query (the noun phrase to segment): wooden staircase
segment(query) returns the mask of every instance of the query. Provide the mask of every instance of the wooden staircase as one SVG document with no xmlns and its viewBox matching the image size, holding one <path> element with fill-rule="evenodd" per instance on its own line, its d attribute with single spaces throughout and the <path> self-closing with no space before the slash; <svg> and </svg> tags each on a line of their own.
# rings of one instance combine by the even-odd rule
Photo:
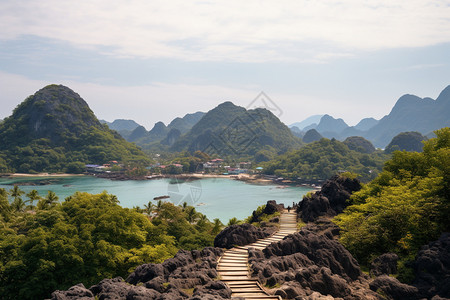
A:
<svg viewBox="0 0 450 300">
<path fill-rule="evenodd" d="M 218 265 L 218 271 L 221 281 L 225 282 L 232 290 L 232 297 L 241 297 L 245 299 L 250 299 L 254 300 L 261 299 L 281 299 L 281 297 L 268 294 L 265 289 L 261 286 L 257 280 L 250 278 L 248 262 L 248 248 L 252 247 L 261 250 L 265 248 L 272 243 L 280 241 L 287 235 L 297 232 L 297 228 L 296 213 L 284 211 L 280 217 L 280 229 L 270 237 L 259 240 L 252 244 L 244 246 L 237 246 L 226 251 L 219 260 Z"/>
</svg>

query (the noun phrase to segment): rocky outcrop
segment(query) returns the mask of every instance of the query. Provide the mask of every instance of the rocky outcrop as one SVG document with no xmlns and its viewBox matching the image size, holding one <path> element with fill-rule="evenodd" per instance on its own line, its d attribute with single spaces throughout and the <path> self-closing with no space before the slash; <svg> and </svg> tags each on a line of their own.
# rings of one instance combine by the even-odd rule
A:
<svg viewBox="0 0 450 300">
<path fill-rule="evenodd" d="M 94 294 L 81 283 L 72 287 L 65 291 L 56 291 L 52 293 L 52 299 L 57 300 L 76 300 L 74 299 L 81 300 L 89 300 L 94 299 Z"/>
<path fill-rule="evenodd" d="M 422 295 L 429 298 L 433 297 L 434 295 L 438 295 L 441 297 L 450 298 L 450 233 L 447 232 L 442 234 L 438 240 L 432 242 L 425 246 L 419 251 L 413 266 L 416 276 L 413 285 L 417 287 Z"/>
<path fill-rule="evenodd" d="M 370 265 L 370 275 L 373 276 L 379 276 L 383 275 L 396 274 L 397 272 L 397 262 L 399 258 L 397 254 L 393 253 L 386 253 L 379 256 L 372 261 Z"/>
<path fill-rule="evenodd" d="M 252 212 L 250 223 L 259 222 L 261 221 L 261 217 L 264 215 L 270 215 L 274 214 L 278 212 L 282 212 L 284 209 L 284 204 L 277 204 L 275 200 L 268 200 L 263 210 L 261 211 L 256 210 Z"/>
<path fill-rule="evenodd" d="M 323 216 L 332 217 L 342 212 L 348 204 L 347 201 L 350 197 L 352 193 L 361 189 L 360 181 L 356 179 L 351 179 L 344 176 L 336 175 L 330 179 L 322 186 L 321 190 L 309 196 L 305 196 L 298 206 L 297 211 L 298 214 L 301 219 L 306 222 L 313 222 L 319 217 Z"/>
<path fill-rule="evenodd" d="M 396 278 L 385 275 L 381 275 L 373 280 L 370 284 L 370 289 L 379 293 L 383 295 L 387 299 L 399 300 L 406 299 L 410 299 L 412 300 L 421 298 L 419 297 L 418 288 L 399 282 Z"/>
<path fill-rule="evenodd" d="M 260 239 L 265 238 L 269 236 L 276 231 L 275 227 L 258 228 L 250 224 L 245 223 L 240 225 L 233 225 L 226 228 L 221 232 L 217 235 L 214 241 L 214 246 L 216 247 L 229 249 L 235 246 L 241 246 L 253 243 Z"/>
<path fill-rule="evenodd" d="M 202 250 L 187 251 L 181 250 L 172 258 L 160 264 L 145 264 L 138 267 L 130 274 L 126 280 L 120 277 L 109 279 L 105 279 L 93 286 L 87 289 L 81 284 L 72 287 L 66 291 L 55 291 L 52 295 L 52 300 L 93 299 L 95 297 L 99 299 L 121 299 L 125 300 L 136 299 L 151 299 L 155 300 L 174 299 L 214 299 L 218 300 L 231 298 L 231 290 L 222 282 L 218 280 L 218 274 L 216 270 L 217 260 L 223 254 L 223 249 L 207 247 Z"/>
<path fill-rule="evenodd" d="M 277 212 L 282 212 L 284 209 L 284 205 L 282 204 L 277 204 L 275 200 L 268 200 L 263 211 L 263 213 L 269 215 L 273 214 Z"/>
<path fill-rule="evenodd" d="M 311 224 L 305 227 L 299 232 L 288 236 L 278 243 L 273 243 L 262 251 L 253 249 L 249 249 L 249 261 L 252 271 L 252 276 L 259 279 L 261 283 L 269 287 L 279 286 L 275 293 L 283 298 L 292 299 L 299 297 L 303 299 L 327 299 L 326 296 L 348 299 L 382 299 L 379 295 L 369 289 L 369 278 L 362 273 L 357 262 L 352 256 L 334 237 L 338 232 L 335 225 L 329 222 L 322 225 Z"/>
</svg>

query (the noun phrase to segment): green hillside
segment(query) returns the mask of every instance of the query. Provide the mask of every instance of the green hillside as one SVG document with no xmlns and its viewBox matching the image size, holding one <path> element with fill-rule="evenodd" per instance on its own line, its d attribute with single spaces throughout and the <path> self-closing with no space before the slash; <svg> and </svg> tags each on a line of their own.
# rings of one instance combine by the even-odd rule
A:
<svg viewBox="0 0 450 300">
<path fill-rule="evenodd" d="M 427 139 L 421 133 L 417 132 L 402 132 L 393 138 L 392 140 L 385 149 L 386 153 L 391 153 L 397 150 L 403 151 L 403 150 L 407 151 L 411 151 L 422 152 L 423 145 L 422 141 Z"/>
<path fill-rule="evenodd" d="M 110 130 L 107 125 L 101 124 L 87 104 L 79 95 L 67 87 L 60 85 L 49 85 L 40 90 L 17 106 L 12 115 L 4 120 L 0 125 L 0 171 L 33 172 L 59 172 L 63 171 L 74 172 L 79 172 L 85 164 L 90 163 L 101 164 L 113 160 L 124 162 L 145 162 L 149 160 L 138 147 L 126 141 L 115 131 Z"/>
<path fill-rule="evenodd" d="M 276 154 L 280 154 L 293 149 L 298 148 L 301 144 L 301 140 L 293 135 L 289 128 L 268 110 L 259 108 L 250 110 L 237 106 L 230 102 L 224 102 L 204 115 L 199 122 L 195 124 L 189 132 L 178 139 L 170 149 L 174 151 L 181 151 L 186 150 L 193 152 L 199 150 L 213 155 L 216 154 L 223 157 L 228 156 L 242 157 L 249 156 L 258 155 L 258 152 L 265 151 Z"/>
<path fill-rule="evenodd" d="M 376 174 L 381 171 L 383 163 L 388 157 L 381 151 L 376 151 L 371 154 L 363 153 L 351 149 L 344 143 L 334 139 L 331 140 L 324 138 L 319 141 L 308 144 L 300 149 L 282 155 L 271 161 L 261 164 L 264 169 L 264 173 L 294 179 L 299 177 L 303 179 L 320 179 L 324 180 L 334 175 L 339 172 L 345 171 L 359 174 L 364 182 L 376 177 Z"/>
</svg>

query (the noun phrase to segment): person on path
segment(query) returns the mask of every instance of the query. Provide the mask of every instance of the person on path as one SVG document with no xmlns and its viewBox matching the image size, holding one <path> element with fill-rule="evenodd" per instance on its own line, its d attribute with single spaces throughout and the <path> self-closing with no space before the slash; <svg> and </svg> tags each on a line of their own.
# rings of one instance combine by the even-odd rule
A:
<svg viewBox="0 0 450 300">
<path fill-rule="evenodd" d="M 287 209 L 288 209 L 288 212 L 290 212 L 291 208 L 289 205 Z"/>
</svg>

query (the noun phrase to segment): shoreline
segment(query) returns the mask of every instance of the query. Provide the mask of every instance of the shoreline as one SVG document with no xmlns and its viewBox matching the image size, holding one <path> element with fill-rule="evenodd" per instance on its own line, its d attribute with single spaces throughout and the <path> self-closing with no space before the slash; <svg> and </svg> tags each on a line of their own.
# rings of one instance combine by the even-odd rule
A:
<svg viewBox="0 0 450 300">
<path fill-rule="evenodd" d="M 137 177 L 124 177 L 109 173 L 81 174 L 55 173 L 39 173 L 35 174 L 23 173 L 13 173 L 11 174 L 0 174 L 0 178 L 44 178 L 73 177 L 90 176 L 98 178 L 102 178 L 112 180 L 118 180 L 122 181 L 133 180 L 151 180 L 167 178 L 168 179 L 198 180 L 212 178 L 221 178 L 242 181 L 251 184 L 262 184 L 275 185 L 282 188 L 289 186 L 302 186 L 310 188 L 313 190 L 318 190 L 322 187 L 319 185 L 304 183 L 300 183 L 277 181 L 270 179 L 264 178 L 260 176 L 247 174 L 230 175 L 194 173 L 190 174 L 175 174 L 171 175 L 167 174 L 161 175 L 153 175 L 154 177 L 149 176 Z"/>
</svg>

